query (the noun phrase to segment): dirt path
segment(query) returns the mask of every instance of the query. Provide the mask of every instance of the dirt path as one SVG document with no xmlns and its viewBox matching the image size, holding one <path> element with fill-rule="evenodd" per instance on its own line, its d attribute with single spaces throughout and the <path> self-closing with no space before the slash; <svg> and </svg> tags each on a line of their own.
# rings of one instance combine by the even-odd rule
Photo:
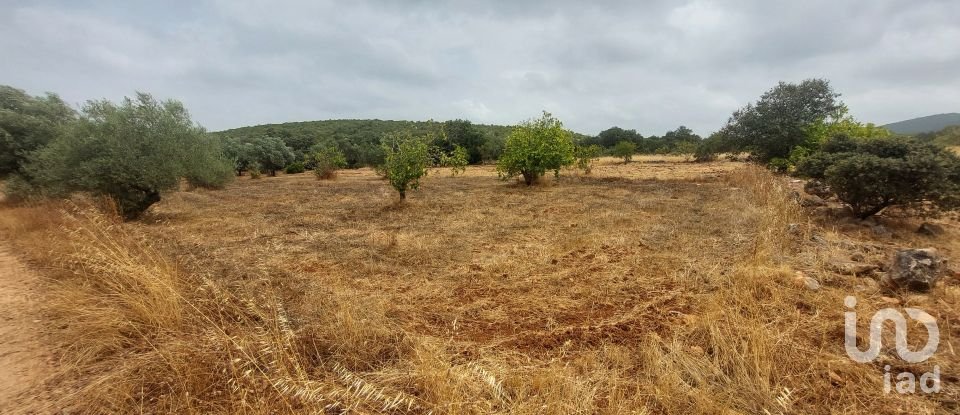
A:
<svg viewBox="0 0 960 415">
<path fill-rule="evenodd" d="M 55 412 L 47 404 L 49 396 L 44 390 L 43 383 L 54 371 L 53 357 L 42 336 L 43 330 L 38 309 L 41 291 L 38 276 L 23 265 L 11 252 L 6 244 L 0 240 L 0 414 L 42 414 Z"/>
</svg>

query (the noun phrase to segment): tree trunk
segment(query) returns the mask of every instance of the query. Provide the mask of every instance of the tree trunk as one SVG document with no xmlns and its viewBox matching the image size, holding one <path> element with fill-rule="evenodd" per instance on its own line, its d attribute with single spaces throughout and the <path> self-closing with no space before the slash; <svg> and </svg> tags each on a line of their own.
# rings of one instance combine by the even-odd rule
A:
<svg viewBox="0 0 960 415">
<path fill-rule="evenodd" d="M 535 180 L 536 180 L 536 176 L 532 173 L 522 173 L 525 183 L 528 186 L 532 185 Z"/>
<path fill-rule="evenodd" d="M 402 201 L 404 201 L 406 197 L 406 195 L 405 191 L 399 191 L 400 199 Z"/>
</svg>

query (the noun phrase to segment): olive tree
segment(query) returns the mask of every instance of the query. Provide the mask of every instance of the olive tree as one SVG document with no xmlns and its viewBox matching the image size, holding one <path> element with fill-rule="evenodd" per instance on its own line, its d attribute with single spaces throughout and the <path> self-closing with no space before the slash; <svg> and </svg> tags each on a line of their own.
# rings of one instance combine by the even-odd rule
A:
<svg viewBox="0 0 960 415">
<path fill-rule="evenodd" d="M 20 171 L 31 153 L 44 147 L 63 132 L 76 118 L 76 112 L 55 94 L 48 93 L 44 96 L 31 96 L 24 91 L 5 85 L 0 85 L 0 178 Z"/>
<path fill-rule="evenodd" d="M 540 118 L 527 121 L 513 129 L 505 143 L 503 151 L 497 164 L 498 175 L 505 180 L 521 175 L 528 186 L 532 184 L 548 171 L 553 171 L 557 176 L 562 167 L 574 164 L 574 145 L 571 132 L 563 128 L 562 122 L 545 111 Z"/>
<path fill-rule="evenodd" d="M 119 104 L 104 100 L 88 102 L 82 109 L 79 118 L 71 130 L 32 155 L 20 176 L 21 190 L 29 189 L 29 193 L 45 196 L 64 196 L 74 192 L 87 192 L 108 197 L 115 201 L 119 212 L 126 219 L 135 219 L 161 198 L 161 193 L 176 188 L 181 179 L 191 177 L 198 184 L 210 183 L 215 184 L 232 176 L 231 167 L 212 141 L 205 141 L 203 128 L 193 122 L 184 106 L 178 101 L 159 101 L 145 93 L 138 93 L 132 98 L 126 98 Z"/>
</svg>

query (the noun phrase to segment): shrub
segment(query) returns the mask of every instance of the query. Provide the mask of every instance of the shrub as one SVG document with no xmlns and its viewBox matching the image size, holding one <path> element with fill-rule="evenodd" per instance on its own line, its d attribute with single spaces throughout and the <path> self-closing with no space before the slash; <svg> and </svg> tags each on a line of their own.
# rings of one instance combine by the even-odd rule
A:
<svg viewBox="0 0 960 415">
<path fill-rule="evenodd" d="M 114 200 L 119 211 L 125 219 L 135 219 L 161 198 L 161 192 L 177 188 L 182 177 L 192 177 L 196 183 L 204 183 L 217 173 L 204 171 L 210 166 L 219 165 L 214 151 L 202 152 L 195 150 L 203 147 L 204 130 L 192 122 L 186 109 L 177 101 L 158 101 L 148 94 L 138 93 L 135 98 L 125 98 L 121 105 L 107 101 L 91 101 L 83 107 L 81 115 L 71 130 L 31 156 L 20 178 L 29 184 L 32 192 L 45 196 L 64 196 L 74 192 L 87 192 L 107 196 Z"/>
<path fill-rule="evenodd" d="M 251 179 L 260 179 L 262 176 L 262 168 L 258 162 L 252 162 L 247 166 Z"/>
<path fill-rule="evenodd" d="M 919 213 L 927 213 L 933 210 L 949 210 L 956 209 L 960 200 L 960 157 L 938 147 L 907 138 L 893 137 L 854 140 L 845 136 L 837 136 L 824 143 L 821 150 L 804 159 L 797 167 L 796 174 L 823 181 L 836 193 L 838 198 L 850 207 L 854 214 L 862 219 L 872 216 L 891 206 L 900 206 L 912 209 Z"/>
<path fill-rule="evenodd" d="M 427 174 L 427 169 L 430 164 L 429 147 L 425 139 L 414 137 L 408 133 L 387 136 L 382 143 L 385 155 L 385 161 L 383 165 L 383 170 L 392 187 L 398 191 L 401 201 L 405 200 L 407 190 L 415 190 L 419 188 L 419 180 Z"/>
<path fill-rule="evenodd" d="M 305 167 L 303 163 L 298 161 L 299 162 L 294 162 L 286 166 L 284 170 L 284 174 L 299 174 L 305 172 Z"/>
<path fill-rule="evenodd" d="M 612 148 L 611 153 L 613 156 L 624 159 L 624 163 L 628 163 L 632 161 L 632 157 L 636 152 L 637 147 L 635 143 L 628 141 L 620 141 Z"/>
<path fill-rule="evenodd" d="M 187 153 L 185 178 L 191 186 L 210 189 L 222 189 L 233 178 L 234 166 L 233 161 L 226 157 L 220 142 L 211 138 L 203 137 L 195 143 L 197 144 Z"/>
<path fill-rule="evenodd" d="M 545 111 L 540 118 L 524 122 L 513 130 L 505 142 L 505 146 L 497 165 L 498 176 L 505 180 L 521 175 L 529 186 L 550 169 L 557 175 L 562 167 L 570 165 L 574 162 L 574 146 L 571 133 L 564 129 L 561 122 Z"/>
<path fill-rule="evenodd" d="M 458 145 L 455 145 L 453 150 L 448 154 L 443 152 L 440 157 L 440 164 L 445 167 L 450 167 L 452 171 L 452 175 L 455 176 L 465 171 L 469 161 L 469 155 L 466 149 Z"/>
<path fill-rule="evenodd" d="M 585 174 L 590 174 L 593 166 L 593 162 L 600 154 L 603 148 L 595 143 L 590 145 L 580 145 L 575 147 L 574 156 L 576 160 L 576 167 L 581 170 L 583 170 Z"/>
<path fill-rule="evenodd" d="M 345 157 L 338 147 L 330 146 L 318 148 L 313 157 L 315 163 L 314 172 L 318 179 L 331 179 L 335 177 L 337 170 L 346 166 L 347 164 Z"/>
</svg>

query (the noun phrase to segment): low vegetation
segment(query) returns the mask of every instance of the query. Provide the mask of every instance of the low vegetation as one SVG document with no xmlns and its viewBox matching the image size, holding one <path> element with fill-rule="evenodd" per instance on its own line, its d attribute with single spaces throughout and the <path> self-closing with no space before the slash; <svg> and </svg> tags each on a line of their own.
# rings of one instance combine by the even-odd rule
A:
<svg viewBox="0 0 960 415">
<path fill-rule="evenodd" d="M 878 214 L 890 206 L 898 206 L 922 212 L 933 210 L 952 210 L 960 207 L 960 157 L 936 146 L 909 139 L 888 137 L 855 139 L 844 135 L 838 135 L 825 142 L 820 151 L 804 159 L 796 169 L 799 175 L 823 181 L 835 192 L 838 198 L 850 207 L 855 215 L 862 219 Z"/>
<path fill-rule="evenodd" d="M 528 186 L 533 184 L 548 171 L 552 171 L 558 176 L 561 168 L 574 164 L 574 145 L 572 135 L 569 131 L 563 128 L 563 123 L 545 111 L 540 118 L 529 120 L 516 127 L 506 140 L 504 150 L 497 164 L 497 171 L 502 179 L 507 180 L 521 175 L 524 182 Z"/>
</svg>

